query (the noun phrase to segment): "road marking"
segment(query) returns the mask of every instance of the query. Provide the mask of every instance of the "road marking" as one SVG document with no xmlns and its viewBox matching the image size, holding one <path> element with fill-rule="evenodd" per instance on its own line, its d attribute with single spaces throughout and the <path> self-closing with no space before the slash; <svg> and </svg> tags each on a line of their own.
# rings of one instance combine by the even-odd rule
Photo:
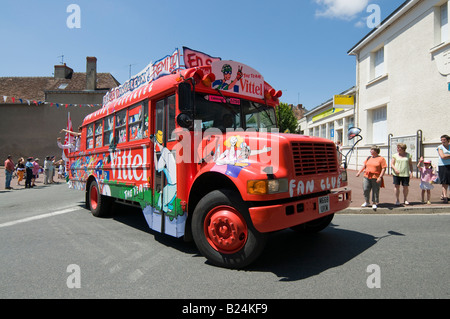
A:
<svg viewBox="0 0 450 319">
<path fill-rule="evenodd" d="M 65 209 L 58 211 L 49 213 L 30 217 L 14 221 L 8 222 L 1 224 L 0 223 L 0 228 L 7 227 L 19 224 L 37 220 L 55 216 L 72 212 L 77 210 L 81 208 L 79 207 L 73 207 Z"/>
</svg>

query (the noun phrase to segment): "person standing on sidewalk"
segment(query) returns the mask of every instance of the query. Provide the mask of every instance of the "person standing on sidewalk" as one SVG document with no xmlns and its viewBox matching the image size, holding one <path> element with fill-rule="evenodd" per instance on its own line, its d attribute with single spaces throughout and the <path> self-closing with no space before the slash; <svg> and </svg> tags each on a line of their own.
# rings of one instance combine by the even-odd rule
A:
<svg viewBox="0 0 450 319">
<path fill-rule="evenodd" d="M 4 164 L 5 164 L 5 178 L 6 176 L 5 183 L 5 189 L 11 190 L 12 189 L 10 185 L 15 168 L 15 165 L 13 161 L 12 160 L 12 156 L 10 155 L 8 155 L 7 159 Z"/>
<path fill-rule="evenodd" d="M 438 160 L 438 169 L 439 179 L 442 186 L 442 195 L 441 197 L 444 203 L 448 203 L 448 189 L 450 182 L 450 146 L 449 144 L 450 140 L 450 136 L 444 134 L 441 138 L 441 145 L 437 149 L 439 155 Z"/>
<path fill-rule="evenodd" d="M 420 171 L 420 175 L 421 180 L 420 185 L 420 189 L 422 190 L 421 195 L 422 199 L 422 203 L 425 203 L 425 191 L 427 194 L 427 204 L 430 205 L 431 203 L 431 191 L 434 187 L 431 182 L 436 178 L 436 176 L 433 170 L 433 168 L 431 164 L 431 161 L 427 160 L 426 159 L 425 161 L 423 157 L 421 157 L 417 165 L 417 166 Z M 423 164 L 425 166 L 422 166 L 422 162 Z"/>
<path fill-rule="evenodd" d="M 18 181 L 17 184 L 19 186 L 21 186 L 20 182 L 24 179 L 25 171 L 25 165 L 24 158 L 22 157 L 18 159 L 18 162 L 16 170 L 17 170 Z"/>
<path fill-rule="evenodd" d="M 409 187 L 410 179 L 412 176 L 413 172 L 412 155 L 406 152 L 407 145 L 400 143 L 397 146 L 397 153 L 393 155 L 391 162 L 391 167 L 393 170 L 393 183 L 395 187 L 396 205 L 399 206 L 400 204 L 399 198 L 400 192 L 400 183 L 403 187 L 404 205 L 409 205 L 407 198 L 409 191 Z"/>
<path fill-rule="evenodd" d="M 32 173 L 33 174 L 32 181 L 32 187 L 36 186 L 35 183 L 36 179 L 39 177 L 39 173 L 41 168 L 39 164 L 39 158 L 36 158 L 32 164 L 33 164 L 33 168 Z"/>
<path fill-rule="evenodd" d="M 31 157 L 27 159 L 27 162 L 25 166 L 26 168 L 26 175 L 25 188 L 32 188 L 33 171 L 33 167 L 34 167 L 32 160 L 34 159 Z"/>
<path fill-rule="evenodd" d="M 49 174 L 50 170 L 49 168 L 50 162 L 50 158 L 51 157 L 47 156 L 44 161 L 44 168 L 43 166 L 44 172 L 44 185 L 50 184 L 49 183 Z"/>
<path fill-rule="evenodd" d="M 360 171 L 356 175 L 358 178 L 362 172 L 365 171 L 364 175 L 363 186 L 365 201 L 361 206 L 366 207 L 370 205 L 370 193 L 372 190 L 372 200 L 373 204 L 372 207 L 375 211 L 379 202 L 379 192 L 381 187 L 384 187 L 383 181 L 383 177 L 385 173 L 387 166 L 386 160 L 381 156 L 379 156 L 380 150 L 379 146 L 373 146 L 370 151 L 371 156 L 368 157 Z"/>
</svg>

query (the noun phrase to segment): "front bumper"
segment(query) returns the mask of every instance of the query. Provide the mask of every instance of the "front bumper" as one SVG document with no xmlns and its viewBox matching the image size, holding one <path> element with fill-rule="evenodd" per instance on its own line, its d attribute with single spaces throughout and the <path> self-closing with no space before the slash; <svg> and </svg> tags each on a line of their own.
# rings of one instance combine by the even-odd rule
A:
<svg viewBox="0 0 450 319">
<path fill-rule="evenodd" d="M 350 204 L 351 200 L 351 190 L 346 188 L 333 191 L 327 195 L 281 204 L 253 207 L 249 208 L 250 216 L 254 226 L 259 232 L 264 233 L 276 231 L 284 229 L 298 225 L 329 215 L 347 208 Z"/>
</svg>

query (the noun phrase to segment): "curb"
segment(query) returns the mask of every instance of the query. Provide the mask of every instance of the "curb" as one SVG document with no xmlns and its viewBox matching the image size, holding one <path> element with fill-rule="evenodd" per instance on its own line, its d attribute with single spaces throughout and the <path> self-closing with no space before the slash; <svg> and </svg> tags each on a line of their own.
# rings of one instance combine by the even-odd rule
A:
<svg viewBox="0 0 450 319">
<path fill-rule="evenodd" d="M 399 214 L 403 215 L 407 214 L 411 215 L 412 214 L 450 214 L 450 206 L 439 206 L 435 207 L 409 207 L 381 208 L 377 208 L 375 211 L 371 208 L 360 208 L 350 207 L 339 212 L 336 214 L 359 214 L 376 215 L 374 214 L 383 215 L 392 215 Z"/>
</svg>

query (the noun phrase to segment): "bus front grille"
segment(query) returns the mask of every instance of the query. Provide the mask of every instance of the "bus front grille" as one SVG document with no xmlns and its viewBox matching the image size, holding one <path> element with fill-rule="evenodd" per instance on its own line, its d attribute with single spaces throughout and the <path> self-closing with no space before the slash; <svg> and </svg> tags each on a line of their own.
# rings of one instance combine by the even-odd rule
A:
<svg viewBox="0 0 450 319">
<path fill-rule="evenodd" d="M 296 176 L 313 175 L 327 173 L 333 173 L 338 171 L 336 153 L 336 146 L 332 143 L 299 142 L 292 142 L 291 145 L 292 145 L 294 166 Z"/>
</svg>

